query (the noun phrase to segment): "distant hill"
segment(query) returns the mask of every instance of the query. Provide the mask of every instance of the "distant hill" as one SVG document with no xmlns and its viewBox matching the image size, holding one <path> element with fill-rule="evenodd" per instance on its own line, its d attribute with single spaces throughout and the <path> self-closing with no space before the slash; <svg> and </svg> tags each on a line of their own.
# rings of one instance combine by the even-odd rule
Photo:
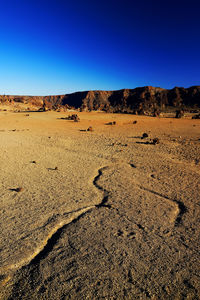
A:
<svg viewBox="0 0 200 300">
<path fill-rule="evenodd" d="M 148 86 L 140 87 L 133 89 L 125 89 L 113 91 L 86 91 L 69 94 L 53 96 L 16 96 L 4 95 L 0 96 L 0 100 L 2 103 L 9 102 L 18 102 L 40 106 L 45 102 L 47 107 L 55 109 L 59 107 L 64 106 L 68 108 L 71 107 L 82 110 L 103 110 L 109 112 L 118 112 L 139 113 L 143 111 L 151 111 L 158 109 L 162 111 L 172 109 L 182 109 L 186 110 L 193 109 L 200 109 L 200 86 L 193 86 L 188 88 L 178 87 L 171 89 L 166 89 Z"/>
</svg>

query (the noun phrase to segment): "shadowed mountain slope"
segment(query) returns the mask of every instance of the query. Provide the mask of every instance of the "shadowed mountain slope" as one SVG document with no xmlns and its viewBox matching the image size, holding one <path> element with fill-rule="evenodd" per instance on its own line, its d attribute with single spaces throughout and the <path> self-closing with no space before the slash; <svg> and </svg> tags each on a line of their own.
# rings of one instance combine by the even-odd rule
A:
<svg viewBox="0 0 200 300">
<path fill-rule="evenodd" d="M 131 113 L 143 111 L 143 110 L 150 111 L 157 109 L 163 110 L 169 108 L 189 109 L 193 108 L 197 109 L 200 108 L 200 86 L 193 86 L 188 88 L 176 87 L 170 90 L 148 86 L 140 87 L 133 89 L 125 89 L 113 91 L 90 91 L 76 92 L 71 94 L 48 96 L 16 96 L 4 95 L 0 96 L 0 102 L 18 102 L 37 105 L 40 106 L 45 102 L 47 106 L 55 108 L 62 106 L 78 108 L 82 110 L 102 110 L 110 112 L 129 112 Z"/>
</svg>

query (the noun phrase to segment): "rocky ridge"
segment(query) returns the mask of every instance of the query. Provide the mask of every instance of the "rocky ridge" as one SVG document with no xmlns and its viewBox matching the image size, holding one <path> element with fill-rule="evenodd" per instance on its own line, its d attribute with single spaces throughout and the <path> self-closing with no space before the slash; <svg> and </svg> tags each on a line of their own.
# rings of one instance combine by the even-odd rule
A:
<svg viewBox="0 0 200 300">
<path fill-rule="evenodd" d="M 153 111 L 157 109 L 161 111 L 173 109 L 193 110 L 200 109 L 200 86 L 193 86 L 188 88 L 178 87 L 171 89 L 165 89 L 156 87 L 147 86 L 143 87 L 139 87 L 134 89 L 126 89 L 111 91 L 100 91 L 102 90 L 77 92 L 63 95 L 45 96 L 22 96 L 0 95 L 0 103 L 16 103 L 16 102 L 39 106 L 43 105 L 44 102 L 49 109 L 58 109 L 62 107 L 68 108 L 72 108 L 89 111 L 92 110 L 101 110 L 109 112 L 136 113 L 141 114 L 145 111 Z"/>
</svg>

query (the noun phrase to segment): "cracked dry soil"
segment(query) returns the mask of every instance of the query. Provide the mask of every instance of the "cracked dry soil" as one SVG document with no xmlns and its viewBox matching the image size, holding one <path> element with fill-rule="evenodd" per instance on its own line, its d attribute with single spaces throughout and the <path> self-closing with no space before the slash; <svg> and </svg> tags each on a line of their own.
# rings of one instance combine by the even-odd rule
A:
<svg viewBox="0 0 200 300">
<path fill-rule="evenodd" d="M 30 120 L 21 120 L 21 116 L 14 117 L 20 119 L 21 126 L 31 126 L 31 131 L 27 133 L 4 133 L 7 145 L 2 146 L 4 155 L 12 160 L 13 150 L 21 141 L 24 148 L 35 145 L 36 151 L 30 151 L 28 156 L 15 152 L 22 161 L 6 172 L 9 183 L 15 181 L 10 175 L 17 166 L 21 177 L 29 172 L 31 179 L 25 182 L 27 188 L 35 189 L 35 194 L 30 192 L 15 196 L 5 192 L 6 184 L 2 184 L 4 219 L 7 213 L 7 230 L 2 225 L 2 239 L 6 240 L 7 248 L 1 249 L 2 261 L 7 263 L 2 264 L 0 294 L 2 299 L 156 299 L 199 299 L 200 290 L 199 277 L 199 197 L 200 187 L 199 166 L 192 162 L 200 156 L 200 149 L 197 141 L 199 120 L 174 120 L 160 119 L 122 115 L 114 116 L 118 126 L 110 127 L 103 125 L 114 117 L 108 114 L 80 113 L 81 122 L 76 124 L 58 122 L 54 113 L 35 115 L 35 123 Z M 155 146 L 137 143 L 142 132 L 149 130 L 153 136 L 159 136 L 161 143 Z M 80 132 L 81 123 L 84 128 L 90 125 L 96 130 L 91 134 Z M 184 141 L 173 142 L 166 135 L 184 136 Z M 30 168 L 25 161 L 37 160 L 37 169 Z M 58 171 L 46 173 L 45 168 L 58 166 Z M 49 123 L 45 133 L 40 133 L 40 126 Z M 131 125 L 131 120 L 137 118 L 137 128 Z M 14 263 L 18 262 L 18 267 L 13 269 L 8 267 Z M 40 245 L 43 240 L 39 253 L 34 252 Z M 194 121 L 196 125 L 191 133 L 191 127 Z M 25 224 L 29 216 L 29 229 Z M 52 135 L 51 141 L 45 138 Z M 128 145 L 124 150 L 123 143 Z M 42 180 L 38 181 L 38 174 Z M 52 181 L 57 187 L 51 185 Z"/>
</svg>

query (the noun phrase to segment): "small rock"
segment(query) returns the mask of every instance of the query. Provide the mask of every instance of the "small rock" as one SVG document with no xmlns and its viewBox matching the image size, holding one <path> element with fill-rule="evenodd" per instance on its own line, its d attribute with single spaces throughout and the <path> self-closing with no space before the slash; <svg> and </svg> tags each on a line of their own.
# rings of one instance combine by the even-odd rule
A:
<svg viewBox="0 0 200 300">
<path fill-rule="evenodd" d="M 194 116 L 193 115 L 192 119 L 200 119 L 200 114 L 198 114 Z"/>
<path fill-rule="evenodd" d="M 152 142 L 153 145 L 159 144 L 159 142 L 160 142 L 158 138 L 154 138 Z"/>
<path fill-rule="evenodd" d="M 134 122 L 133 120 L 133 124 L 136 124 L 137 123 L 136 119 Z"/>
<path fill-rule="evenodd" d="M 160 111 L 158 109 L 154 109 L 153 116 L 155 117 L 159 117 L 160 115 Z"/>
<path fill-rule="evenodd" d="M 19 187 L 15 189 L 16 192 L 20 192 L 24 190 L 23 189 L 22 187 Z"/>
<path fill-rule="evenodd" d="M 178 110 L 177 109 L 175 118 L 182 118 L 184 115 L 184 111 L 182 110 Z"/>
<path fill-rule="evenodd" d="M 92 132 L 93 130 L 93 129 L 90 125 L 87 130 L 88 131 Z"/>
<path fill-rule="evenodd" d="M 147 133 L 143 133 L 142 138 L 143 140 L 143 138 L 147 138 L 148 136 L 148 134 Z"/>
<path fill-rule="evenodd" d="M 109 122 L 105 124 L 107 125 L 116 125 L 116 121 L 112 121 L 114 122 Z"/>
<path fill-rule="evenodd" d="M 79 122 L 80 120 L 80 119 L 77 114 L 74 114 L 70 115 L 64 119 L 71 120 L 73 120 L 75 122 Z"/>
</svg>

